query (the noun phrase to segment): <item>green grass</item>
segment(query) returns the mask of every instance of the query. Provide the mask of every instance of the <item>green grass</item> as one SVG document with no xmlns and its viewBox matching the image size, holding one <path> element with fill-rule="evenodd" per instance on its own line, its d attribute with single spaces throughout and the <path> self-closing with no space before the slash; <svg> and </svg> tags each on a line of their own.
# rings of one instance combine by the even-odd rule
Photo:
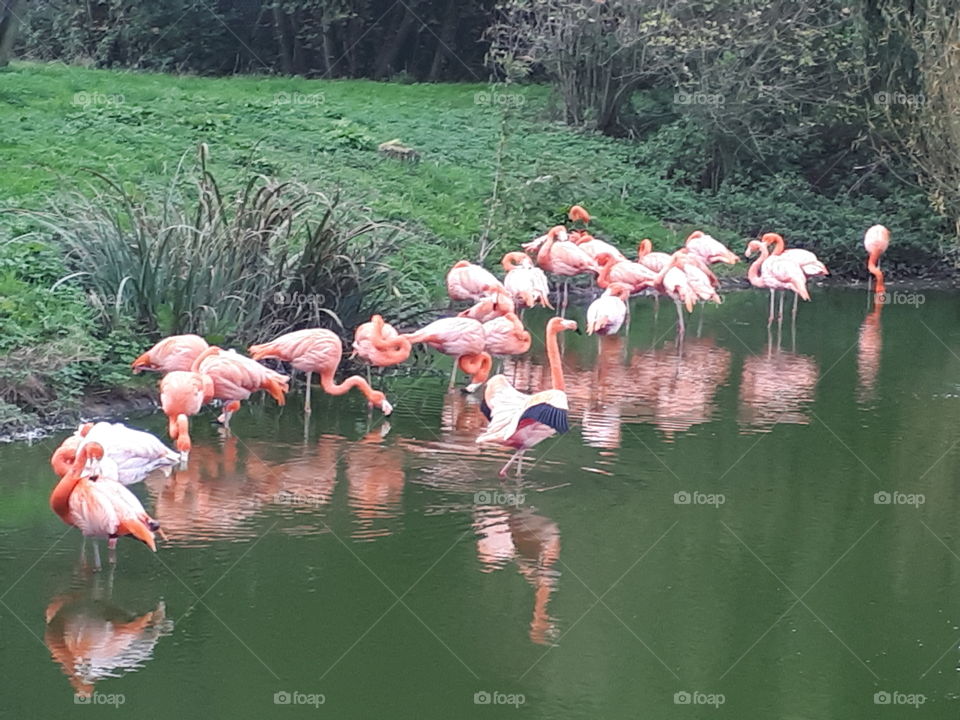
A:
<svg viewBox="0 0 960 720">
<path fill-rule="evenodd" d="M 162 183 L 173 173 L 184 152 L 202 141 L 210 146 L 211 160 L 222 177 L 249 167 L 284 179 L 294 179 L 326 192 L 339 189 L 352 200 L 366 203 L 377 218 L 404 222 L 439 240 L 449 255 L 470 255 L 487 220 L 501 129 L 501 109 L 476 103 L 475 94 L 489 91 L 486 86 L 466 84 L 429 85 L 255 77 L 205 78 L 97 70 L 17 62 L 0 75 L 0 123 L 5 128 L 0 145 L 5 161 L 0 169 L 0 206 L 41 208 L 60 192 L 85 181 L 80 170 L 100 171 L 134 189 Z M 561 218 L 572 202 L 583 202 L 598 218 L 597 227 L 628 245 L 644 237 L 674 241 L 677 234 L 631 205 L 631 186 L 640 180 L 627 142 L 576 132 L 547 118 L 548 89 L 540 87 L 511 89 L 524 103 L 508 113 L 501 200 L 493 226 L 503 243 L 513 245 Z M 375 145 L 396 138 L 419 151 L 422 160 L 414 165 L 379 156 Z"/>
</svg>

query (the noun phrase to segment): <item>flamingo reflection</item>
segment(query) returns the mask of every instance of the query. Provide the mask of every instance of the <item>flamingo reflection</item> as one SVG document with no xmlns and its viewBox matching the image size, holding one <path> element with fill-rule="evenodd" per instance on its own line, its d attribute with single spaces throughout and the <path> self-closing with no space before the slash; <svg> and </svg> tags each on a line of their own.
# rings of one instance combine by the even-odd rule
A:
<svg viewBox="0 0 960 720">
<path fill-rule="evenodd" d="M 509 511 L 498 507 L 480 506 L 474 513 L 474 526 L 478 534 L 477 551 L 484 572 L 492 572 L 503 568 L 511 561 L 515 562 L 520 573 L 534 589 L 534 600 L 529 636 L 532 642 L 543 645 L 550 644 L 554 641 L 556 634 L 555 620 L 548 614 L 548 603 L 557 584 L 559 573 L 554 567 L 560 555 L 560 532 L 556 523 L 527 509 Z"/>
<path fill-rule="evenodd" d="M 173 622 L 166 615 L 164 603 L 159 601 L 154 609 L 141 615 L 135 615 L 105 599 L 98 598 L 99 592 L 83 590 L 54 597 L 46 608 L 46 624 L 44 639 L 54 661 L 58 663 L 78 696 L 89 697 L 94 693 L 96 683 L 105 678 L 117 678 L 140 669 L 152 658 L 154 648 L 159 638 L 172 632 Z"/>
<path fill-rule="evenodd" d="M 739 400 L 738 421 L 743 429 L 768 432 L 777 424 L 809 424 L 810 420 L 806 407 L 813 402 L 815 389 L 819 376 L 819 368 L 814 358 L 770 346 L 765 356 L 748 356 L 743 363 Z"/>
<path fill-rule="evenodd" d="M 384 445 L 383 440 L 386 433 L 381 429 L 369 433 L 360 441 L 349 445 L 345 453 L 349 505 L 360 527 L 352 536 L 357 539 L 373 539 L 390 535 L 390 527 L 377 527 L 378 521 L 393 519 L 399 516 L 405 480 L 403 461 L 405 456 L 404 450 L 398 447 Z"/>
<path fill-rule="evenodd" d="M 857 363 L 858 375 L 857 400 L 862 403 L 868 403 L 875 399 L 877 379 L 880 367 L 880 359 L 882 347 L 881 312 L 884 303 L 875 300 L 872 311 L 866 316 L 859 330 Z"/>
</svg>

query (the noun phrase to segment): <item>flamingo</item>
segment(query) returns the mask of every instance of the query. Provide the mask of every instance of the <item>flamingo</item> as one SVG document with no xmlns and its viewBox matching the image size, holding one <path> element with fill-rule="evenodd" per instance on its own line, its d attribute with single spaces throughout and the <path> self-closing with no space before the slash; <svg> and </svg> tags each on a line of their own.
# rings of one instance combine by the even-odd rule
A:
<svg viewBox="0 0 960 720">
<path fill-rule="evenodd" d="M 230 418 L 240 407 L 241 401 L 249 398 L 252 393 L 264 389 L 282 406 L 285 402 L 285 394 L 289 388 L 289 377 L 269 369 L 233 350 L 224 351 L 217 347 L 211 347 L 194 361 L 192 371 L 210 377 L 214 391 L 205 393 L 208 399 L 219 399 L 225 402 L 224 411 L 218 419 L 228 429 Z"/>
<path fill-rule="evenodd" d="M 451 299 L 457 301 L 474 301 L 480 299 L 495 288 L 503 289 L 503 285 L 494 275 L 484 268 L 464 260 L 461 260 L 453 265 L 446 278 L 448 294 Z"/>
<path fill-rule="evenodd" d="M 652 285 L 657 291 L 673 300 L 677 309 L 679 333 L 681 337 L 685 332 L 685 323 L 682 310 L 684 306 L 688 312 L 692 312 L 698 297 L 697 293 L 691 285 L 690 277 L 685 270 L 685 265 L 697 262 L 680 250 L 672 255 L 670 260 L 657 276 Z"/>
<path fill-rule="evenodd" d="M 454 388 L 458 367 L 471 376 L 471 383 L 464 389 L 470 393 L 487 380 L 492 364 L 492 358 L 484 351 L 485 337 L 483 326 L 479 321 L 464 317 L 440 318 L 415 332 L 401 335 L 402 341 L 411 344 L 426 343 L 436 350 L 455 359 L 448 390 Z"/>
<path fill-rule="evenodd" d="M 772 256 L 786 258 L 798 263 L 807 277 L 829 275 L 829 271 L 813 252 L 805 249 L 797 248 L 786 249 L 783 237 L 776 233 L 764 233 L 760 240 L 768 245 L 774 245 Z"/>
<path fill-rule="evenodd" d="M 625 283 L 611 282 L 601 296 L 592 302 L 587 311 L 587 334 L 610 335 L 616 334 L 620 329 L 626 317 L 631 287 Z"/>
<path fill-rule="evenodd" d="M 563 293 L 562 310 L 565 311 L 568 301 L 569 278 L 581 274 L 588 272 L 599 274 L 600 270 L 598 263 L 574 243 L 567 240 L 566 228 L 559 225 L 553 227 L 547 234 L 546 239 L 537 247 L 537 264 L 543 269 L 548 272 L 565 277 Z"/>
<path fill-rule="evenodd" d="M 631 294 L 639 292 L 649 287 L 656 279 L 657 273 L 641 264 L 627 260 L 618 260 L 613 256 L 607 253 L 602 253 L 595 258 L 601 269 L 597 279 L 597 285 L 602 288 L 607 288 L 610 284 L 615 282 L 627 285 L 630 289 Z"/>
<path fill-rule="evenodd" d="M 88 442 L 79 448 L 72 467 L 54 488 L 50 496 L 50 508 L 67 524 L 78 528 L 86 538 L 108 538 L 108 546 L 111 552 L 111 562 L 115 561 L 114 555 L 117 539 L 123 536 L 131 536 L 147 545 L 153 552 L 157 551 L 154 533 L 160 525 L 148 515 L 137 497 L 115 479 L 116 468 L 109 459 L 105 459 L 103 446 L 96 442 Z M 96 568 L 101 566 L 98 545 L 94 543 Z"/>
<path fill-rule="evenodd" d="M 534 265 L 532 260 L 523 252 L 511 252 L 504 255 L 502 262 L 502 266 L 506 274 L 503 281 L 503 285 L 513 298 L 515 302 L 522 302 L 525 307 L 532 307 L 538 304 L 553 309 L 549 301 L 549 287 L 545 272 Z"/>
<path fill-rule="evenodd" d="M 395 342 L 399 336 L 399 332 L 379 315 L 373 315 L 371 320 L 358 326 L 355 332 L 355 338 L 353 344 L 353 354 L 371 365 L 378 367 L 386 367 L 395 365 L 406 360 L 409 355 L 409 346 L 405 354 L 398 350 L 399 345 Z"/>
<path fill-rule="evenodd" d="M 699 301 L 720 304 L 722 300 L 716 290 L 718 282 L 716 277 L 697 255 L 692 254 L 685 248 L 677 252 L 684 258 L 681 268 L 687 276 L 690 288 L 694 291 Z"/>
<path fill-rule="evenodd" d="M 170 449 L 151 433 L 130 428 L 120 423 L 97 422 L 81 424 L 75 433 L 64 440 L 51 457 L 51 465 L 57 475 L 61 477 L 69 471 L 76 457 L 77 450 L 85 443 L 91 441 L 99 442 L 103 446 L 105 455 L 116 463 L 120 482 L 125 485 L 136 483 L 154 469 L 171 466 L 177 463 L 179 458 L 178 454 Z"/>
<path fill-rule="evenodd" d="M 475 319 L 483 323 L 506 314 L 515 312 L 516 307 L 510 292 L 502 288 L 495 288 L 485 297 L 466 310 L 460 312 L 457 316 Z"/>
<path fill-rule="evenodd" d="M 577 246 L 591 257 L 596 260 L 598 256 L 605 253 L 611 255 L 618 261 L 623 261 L 627 260 L 626 256 L 617 248 L 611 244 L 604 241 L 600 240 L 585 232 L 575 233 L 570 234 L 571 239 Z"/>
<path fill-rule="evenodd" d="M 186 371 L 190 370 L 194 360 L 210 347 L 203 338 L 197 335 L 186 334 L 167 337 L 160 341 L 149 350 L 139 356 L 132 364 L 134 374 L 144 371 L 157 371 L 163 373 L 174 371 Z"/>
<path fill-rule="evenodd" d="M 304 412 L 309 415 L 312 411 L 310 402 L 312 372 L 320 374 L 321 386 L 325 392 L 331 395 L 343 395 L 355 386 L 365 396 L 369 404 L 378 408 L 387 416 L 392 412 L 392 407 L 383 392 L 374 390 L 364 378 L 354 375 L 337 384 L 333 378 L 341 362 L 343 349 L 341 339 L 330 330 L 315 328 L 295 331 L 282 335 L 267 343 L 251 346 L 248 351 L 255 360 L 274 358 L 290 363 L 296 370 L 306 371 L 306 396 Z"/>
<path fill-rule="evenodd" d="M 181 464 L 187 462 L 192 445 L 189 433 L 189 417 L 199 413 L 203 405 L 213 399 L 215 392 L 215 384 L 211 378 L 198 372 L 186 371 L 173 371 L 164 376 L 160 383 L 160 392 L 161 406 L 168 419 L 168 434 L 175 443 L 180 455 Z"/>
<path fill-rule="evenodd" d="M 489 421 L 488 428 L 475 440 L 479 444 L 494 444 L 514 448 L 515 452 L 500 470 L 499 475 L 504 478 L 511 464 L 516 460 L 518 477 L 522 470 L 522 459 L 525 452 L 547 438 L 558 433 L 565 433 L 569 429 L 568 418 L 568 403 L 557 336 L 562 331 L 577 330 L 577 322 L 562 318 L 551 318 L 546 325 L 546 346 L 553 388 L 530 395 L 516 390 L 502 373 L 488 380 L 481 408 Z"/>
<path fill-rule="evenodd" d="M 877 224 L 869 228 L 865 234 L 863 244 L 868 254 L 867 269 L 875 281 L 874 293 L 882 297 L 885 293 L 884 275 L 879 266 L 880 257 L 886 252 L 889 245 L 890 232 L 885 226 Z"/>
<path fill-rule="evenodd" d="M 583 206 L 577 204 L 572 206 L 568 212 L 568 217 L 571 222 L 581 222 L 585 225 L 589 223 L 592 219 L 589 214 Z"/>
<path fill-rule="evenodd" d="M 671 254 L 663 252 L 654 252 L 652 249 L 652 243 L 650 239 L 643 239 L 638 246 L 638 255 L 637 262 L 658 273 L 669 263 Z"/>
<path fill-rule="evenodd" d="M 806 277 L 800 265 L 792 260 L 779 256 L 770 256 L 768 246 L 760 240 L 753 240 L 747 245 L 746 256 L 751 258 L 753 251 L 758 251 L 760 255 L 757 260 L 752 263 L 748 271 L 748 278 L 753 287 L 766 288 L 770 290 L 770 311 L 768 319 L 768 327 L 772 324 L 774 313 L 774 299 L 776 290 L 790 290 L 806 301 L 811 300 L 806 287 Z M 782 298 L 781 296 L 780 318 L 782 321 Z"/>
<path fill-rule="evenodd" d="M 690 234 L 685 242 L 685 248 L 708 264 L 720 263 L 735 264 L 739 261 L 739 257 L 716 239 L 698 230 Z"/>
<path fill-rule="evenodd" d="M 529 351 L 532 339 L 530 333 L 525 329 L 521 320 L 516 314 L 511 312 L 483 323 L 483 327 L 485 338 L 485 352 L 497 357 L 521 355 Z"/>
</svg>

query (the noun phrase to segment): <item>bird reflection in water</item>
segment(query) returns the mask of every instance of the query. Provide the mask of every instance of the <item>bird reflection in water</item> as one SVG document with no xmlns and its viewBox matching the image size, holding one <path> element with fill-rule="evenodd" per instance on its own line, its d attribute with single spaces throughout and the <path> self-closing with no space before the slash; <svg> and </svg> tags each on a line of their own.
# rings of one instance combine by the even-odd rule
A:
<svg viewBox="0 0 960 720">
<path fill-rule="evenodd" d="M 536 644 L 547 645 L 554 643 L 557 635 L 556 622 L 548 613 L 548 603 L 559 579 L 559 573 L 554 567 L 560 554 L 560 532 L 556 523 L 527 509 L 508 510 L 498 507 L 480 506 L 474 512 L 474 527 L 477 533 L 477 553 L 484 572 L 492 572 L 503 568 L 511 562 L 515 563 L 519 572 L 534 589 L 534 601 L 529 633 L 530 640 Z"/>
<path fill-rule="evenodd" d="M 875 398 L 882 346 L 881 313 L 883 303 L 875 298 L 872 310 L 868 313 L 859 329 L 857 363 L 858 377 L 857 400 L 864 404 L 872 402 Z"/>
<path fill-rule="evenodd" d="M 382 521 L 396 519 L 401 513 L 401 505 L 405 480 L 404 463 L 405 452 L 402 448 L 384 444 L 384 439 L 389 430 L 389 424 L 385 423 L 380 429 L 372 431 L 357 442 L 348 444 L 345 454 L 349 505 L 359 527 L 353 534 L 354 539 L 369 540 L 390 535 L 392 531 L 389 524 L 383 524 Z"/>
<path fill-rule="evenodd" d="M 59 664 L 78 697 L 90 697 L 94 692 L 96 683 L 105 678 L 117 678 L 140 669 L 152 658 L 154 648 L 160 638 L 173 632 L 173 621 L 167 618 L 164 603 L 159 601 L 153 610 L 139 615 L 120 607 L 111 601 L 112 585 L 105 592 L 100 590 L 99 583 L 83 589 L 55 596 L 46 607 L 44 641 L 54 661 Z"/>
<path fill-rule="evenodd" d="M 742 369 L 738 413 L 738 420 L 742 432 L 756 431 L 769 432 L 776 424 L 809 424 L 810 420 L 807 408 L 813 402 L 815 389 L 819 378 L 819 369 L 815 358 L 774 347 L 771 342 L 765 355 L 750 356 L 745 358 Z"/>
</svg>

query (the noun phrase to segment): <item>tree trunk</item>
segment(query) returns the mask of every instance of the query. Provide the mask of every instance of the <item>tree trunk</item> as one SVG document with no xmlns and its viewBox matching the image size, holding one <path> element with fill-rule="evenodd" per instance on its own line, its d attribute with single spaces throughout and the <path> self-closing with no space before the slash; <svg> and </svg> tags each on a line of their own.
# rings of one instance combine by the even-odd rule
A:
<svg viewBox="0 0 960 720">
<path fill-rule="evenodd" d="M 0 68 L 8 64 L 12 51 L 19 23 L 19 18 L 16 12 L 18 3 L 18 0 L 0 0 Z"/>
<path fill-rule="evenodd" d="M 273 7 L 274 13 L 274 21 L 279 45 L 281 68 L 284 74 L 289 75 L 293 75 L 293 44 L 289 34 L 287 17 L 277 3 Z"/>
<path fill-rule="evenodd" d="M 416 19 L 408 7 L 404 3 L 403 8 L 404 15 L 392 40 L 383 47 L 377 58 L 374 71 L 374 78 L 382 78 L 387 76 L 393 65 L 399 52 L 404 45 Z"/>
<path fill-rule="evenodd" d="M 443 68 L 445 59 L 452 54 L 450 49 L 454 41 L 457 27 L 457 16 L 456 0 L 449 0 L 446 10 L 431 68 L 428 77 L 428 81 L 433 82 L 438 80 Z"/>
</svg>

